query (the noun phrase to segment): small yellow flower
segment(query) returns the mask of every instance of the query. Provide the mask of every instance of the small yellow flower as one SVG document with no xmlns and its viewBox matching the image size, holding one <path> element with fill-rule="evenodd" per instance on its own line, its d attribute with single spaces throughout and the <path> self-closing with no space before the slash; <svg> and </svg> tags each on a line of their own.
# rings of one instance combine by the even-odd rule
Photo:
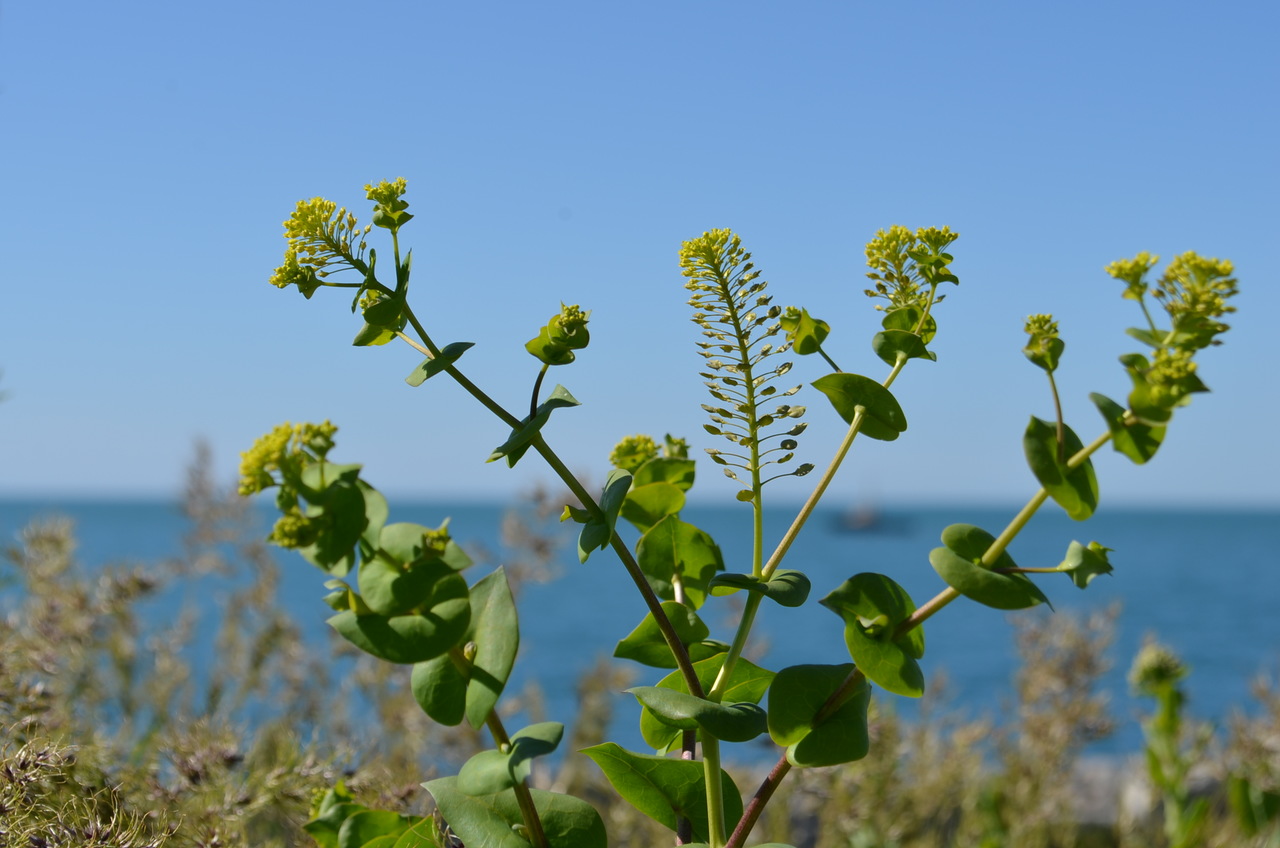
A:
<svg viewBox="0 0 1280 848">
<path fill-rule="evenodd" d="M 615 446 L 609 457 L 611 464 L 620 469 L 633 473 L 646 463 L 658 456 L 658 448 L 655 442 L 650 436 L 641 434 L 624 438 Z"/>
</svg>

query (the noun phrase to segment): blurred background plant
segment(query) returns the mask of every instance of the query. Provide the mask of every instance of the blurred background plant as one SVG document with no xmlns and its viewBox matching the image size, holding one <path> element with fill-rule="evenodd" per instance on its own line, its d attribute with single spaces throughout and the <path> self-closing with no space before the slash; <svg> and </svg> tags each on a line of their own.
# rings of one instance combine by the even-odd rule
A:
<svg viewBox="0 0 1280 848">
<path fill-rule="evenodd" d="M 75 529 L 64 519 L 32 524 L 4 552 L 0 583 L 0 846 L 112 846 L 116 848 L 250 846 L 281 848 L 316 844 L 303 829 L 316 799 L 339 780 L 365 806 L 427 815 L 430 802 L 420 785 L 484 747 L 477 735 L 446 734 L 428 720 L 389 665 L 363 656 L 336 637 L 323 649 L 310 648 L 276 599 L 281 577 L 250 504 L 211 479 L 209 451 L 198 449 L 182 504 L 190 525 L 184 555 L 163 563 L 114 565 L 91 573 L 76 561 Z M 766 811 L 756 836 L 762 841 L 788 839 L 800 848 L 1049 848 L 1053 846 L 1280 846 L 1280 691 L 1273 680 L 1258 683 L 1256 710 L 1236 717 L 1222 734 L 1182 719 L 1182 700 L 1146 724 L 1161 770 L 1154 781 L 1133 761 L 1086 756 L 1087 745 L 1108 735 L 1117 721 L 1098 685 L 1119 610 L 1082 616 L 1066 613 L 1013 620 L 1019 656 L 1014 702 L 975 718 L 947 708 L 945 695 L 910 720 L 882 708 L 872 714 L 872 752 L 857 764 L 803 772 Z M 578 749 L 603 741 L 629 672 L 604 658 L 578 682 L 578 710 L 565 758 L 535 774 L 538 785 L 584 797 L 597 807 L 622 848 L 657 845 L 667 831 L 622 802 Z M 555 519 L 562 499 L 542 490 L 531 492 L 504 519 L 502 554 L 514 586 L 555 578 L 561 537 Z M 156 629 L 145 607 L 163 593 L 193 580 L 223 598 L 209 661 L 196 659 L 201 624 L 193 610 Z M 540 692 L 528 687 L 506 707 L 539 720 Z M 729 764 L 744 787 L 759 782 L 761 765 Z M 1152 689 L 1163 711 L 1185 680 L 1179 678 Z M 343 654 L 342 680 L 329 680 L 327 649 Z M 931 686 L 945 693 L 941 676 Z"/>
</svg>

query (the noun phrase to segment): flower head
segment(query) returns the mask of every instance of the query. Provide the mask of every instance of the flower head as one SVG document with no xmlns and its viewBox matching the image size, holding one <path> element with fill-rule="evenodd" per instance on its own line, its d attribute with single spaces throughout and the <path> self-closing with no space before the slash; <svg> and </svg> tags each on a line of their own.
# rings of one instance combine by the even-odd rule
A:
<svg viewBox="0 0 1280 848">
<path fill-rule="evenodd" d="M 609 458 L 610 463 L 617 468 L 633 473 L 646 463 L 658 456 L 658 448 L 655 442 L 650 436 L 641 434 L 627 437 L 621 440 L 613 449 Z"/>
</svg>

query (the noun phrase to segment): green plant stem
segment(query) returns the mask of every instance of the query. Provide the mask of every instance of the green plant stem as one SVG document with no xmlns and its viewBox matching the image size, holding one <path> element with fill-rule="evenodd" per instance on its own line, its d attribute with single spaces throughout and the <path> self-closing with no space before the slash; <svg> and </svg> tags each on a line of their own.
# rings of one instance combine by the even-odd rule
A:
<svg viewBox="0 0 1280 848">
<path fill-rule="evenodd" d="M 523 780 L 515 783 L 513 788 L 529 838 L 536 848 L 550 848 L 549 844 L 527 782 Z M 501 750 L 509 749 L 511 742 L 495 709 L 486 718 L 486 724 Z"/>
<path fill-rule="evenodd" d="M 725 828 L 719 744 L 719 740 L 704 730 L 702 736 L 704 778 L 707 789 L 709 844 L 710 848 L 725 848 Z"/>
<path fill-rule="evenodd" d="M 702 698 L 704 693 L 686 649 L 681 642 L 655 593 L 626 544 L 615 531 L 610 537 L 610 544 L 628 572 L 648 607 L 673 654 L 691 694 Z M 545 442 L 544 438 L 539 433 L 529 443 L 546 461 L 585 508 L 598 517 L 603 516 L 603 509 Z"/>
<path fill-rule="evenodd" d="M 516 783 L 513 787 L 524 823 L 535 848 L 550 848 L 530 791 L 526 782 L 522 780 Z M 510 738 L 495 708 L 491 709 L 486 717 L 485 722 L 499 750 L 509 750 L 511 743 Z M 455 667 L 465 676 L 470 676 L 473 665 L 461 649 L 454 647 L 447 654 Z"/>
<path fill-rule="evenodd" d="M 741 848 L 745 839 L 754 827 L 763 811 L 781 783 L 792 767 L 784 753 L 774 765 L 757 791 L 747 805 L 741 818 L 725 844 L 725 848 Z"/>
<path fill-rule="evenodd" d="M 395 333 L 399 338 L 429 358 L 434 358 L 434 354 L 432 354 L 430 350 L 421 344 L 415 341 L 405 333 L 398 331 Z"/>
<path fill-rule="evenodd" d="M 1065 424 L 1059 394 L 1052 371 L 1046 371 L 1048 378 L 1054 403 L 1056 420 L 1056 440 L 1057 444 L 1056 455 L 1059 463 L 1065 462 Z"/>
<path fill-rule="evenodd" d="M 739 848 L 753 829 L 765 807 L 792 766 L 784 753 L 768 774 L 752 799 L 744 809 L 743 815 L 735 827 L 724 848 Z M 843 706 L 865 680 L 865 675 L 855 667 L 842 683 L 824 702 L 815 713 L 812 724 L 814 729 L 829 719 L 839 708 Z"/>
<path fill-rule="evenodd" d="M 987 549 L 979 563 L 984 567 L 990 569 L 1012 541 L 1025 526 L 1048 498 L 1048 491 L 1042 487 L 1029 500 L 1004 530 Z M 919 607 L 906 619 L 899 624 L 893 638 L 898 638 L 919 625 L 960 596 L 958 591 L 949 586 L 933 598 Z M 1066 463 L 1067 470 L 1073 470 L 1081 465 L 1095 452 L 1110 440 L 1112 434 L 1108 431 L 1073 455 Z"/>
<path fill-rule="evenodd" d="M 530 419 L 537 415 L 538 400 L 543 382 L 546 374 L 549 368 L 548 364 L 544 363 L 537 376 L 533 389 L 530 404 Z"/>
<path fill-rule="evenodd" d="M 692 694 L 701 697 L 703 692 L 687 652 L 643 573 L 623 541 L 615 531 L 611 538 L 611 545 L 636 585 L 660 629 Z M 531 446 L 539 453 L 585 508 L 597 516 L 603 516 L 602 508 L 538 433 L 531 442 Z M 486 394 L 454 366 L 450 365 L 445 370 L 455 381 L 506 424 L 515 430 L 522 422 Z M 406 303 L 403 312 L 433 357 L 440 357 L 440 351 Z"/>
<path fill-rule="evenodd" d="M 819 344 L 817 351 L 821 356 L 834 371 L 840 373 L 844 372 L 825 351 Z"/>
</svg>

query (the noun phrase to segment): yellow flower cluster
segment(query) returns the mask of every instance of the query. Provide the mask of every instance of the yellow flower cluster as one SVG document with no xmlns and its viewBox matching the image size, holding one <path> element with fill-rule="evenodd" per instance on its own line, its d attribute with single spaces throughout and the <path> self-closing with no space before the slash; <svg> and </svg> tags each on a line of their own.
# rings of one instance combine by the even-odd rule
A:
<svg viewBox="0 0 1280 848">
<path fill-rule="evenodd" d="M 658 448 L 655 442 L 650 436 L 641 434 L 624 438 L 616 445 L 610 455 L 609 460 L 611 464 L 620 469 L 633 473 L 643 465 L 658 455 Z"/>
<path fill-rule="evenodd" d="M 296 425 L 285 422 L 258 439 L 249 450 L 241 454 L 239 491 L 241 495 L 250 495 L 279 484 L 272 472 L 280 471 L 288 464 L 305 465 L 314 460 L 323 458 L 333 446 L 337 427 L 326 420 L 321 424 L 304 423 Z"/>
</svg>

